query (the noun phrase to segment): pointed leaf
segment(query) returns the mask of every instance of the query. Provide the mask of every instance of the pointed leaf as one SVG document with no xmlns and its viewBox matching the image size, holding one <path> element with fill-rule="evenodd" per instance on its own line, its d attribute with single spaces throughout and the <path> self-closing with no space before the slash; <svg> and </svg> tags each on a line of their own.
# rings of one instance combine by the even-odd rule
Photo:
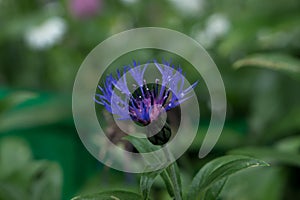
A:
<svg viewBox="0 0 300 200">
<path fill-rule="evenodd" d="M 164 170 L 160 175 L 162 178 L 164 182 L 169 195 L 171 196 L 169 197 L 174 197 L 174 195 L 173 186 L 170 178 L 166 170 Z"/>
<path fill-rule="evenodd" d="M 211 188 L 208 189 L 205 193 L 203 200 L 216 200 L 219 196 L 222 190 L 226 183 L 228 178 L 224 178 L 217 182 L 212 185 Z"/>
<path fill-rule="evenodd" d="M 297 59 L 285 54 L 279 54 L 272 53 L 268 54 L 255 54 L 239 60 L 234 63 L 233 65 L 235 68 L 239 68 L 248 66 L 252 66 L 265 68 L 280 71 L 288 74 L 299 79 L 300 79 L 300 60 Z"/>
<path fill-rule="evenodd" d="M 175 197 L 175 195 L 182 197 L 182 192 L 181 179 L 179 169 L 175 161 L 174 163 L 170 164 L 166 169 L 167 174 L 168 176 L 173 189 L 173 193 Z"/>
<path fill-rule="evenodd" d="M 196 175 L 193 180 L 189 190 L 188 197 L 189 200 L 197 199 L 204 195 L 206 191 L 219 181 L 241 170 L 246 169 L 251 167 L 264 166 L 269 166 L 266 162 L 256 159 L 250 157 L 235 155 L 233 156 L 224 156 L 211 161 L 204 166 Z"/>
<path fill-rule="evenodd" d="M 274 148 L 258 147 L 243 147 L 245 148 L 236 149 L 232 151 L 228 152 L 231 154 L 241 154 L 250 156 L 254 156 L 261 159 L 267 160 L 268 162 L 285 164 L 289 165 L 300 166 L 300 155 L 297 153 L 282 151 L 278 150 Z"/>
<path fill-rule="evenodd" d="M 148 199 L 149 197 L 150 191 L 153 184 L 156 178 L 161 174 L 164 169 L 159 169 L 161 170 L 158 170 L 142 174 L 140 181 L 140 189 L 144 200 Z"/>
</svg>

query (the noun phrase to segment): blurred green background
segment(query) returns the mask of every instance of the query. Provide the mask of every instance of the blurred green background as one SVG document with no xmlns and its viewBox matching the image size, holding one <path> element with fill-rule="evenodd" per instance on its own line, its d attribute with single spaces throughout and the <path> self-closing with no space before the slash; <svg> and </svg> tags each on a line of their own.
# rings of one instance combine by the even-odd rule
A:
<svg viewBox="0 0 300 200">
<path fill-rule="evenodd" d="M 75 195 L 115 188 L 126 188 L 137 192 L 138 175 L 119 172 L 105 167 L 90 155 L 80 141 L 73 123 L 71 109 L 72 86 L 77 70 L 87 54 L 98 44 L 113 34 L 136 27 L 155 26 L 177 30 L 195 39 L 205 47 L 217 65 L 222 75 L 226 89 L 228 102 L 227 119 L 224 130 L 216 146 L 209 156 L 201 160 L 195 159 L 210 118 L 209 96 L 202 85 L 199 90 L 204 90 L 199 97 L 201 112 L 201 121 L 199 133 L 193 144 L 185 155 L 179 159 L 179 165 L 184 174 L 183 181 L 188 182 L 204 163 L 218 156 L 226 154 L 240 154 L 258 157 L 272 163 L 270 168 L 248 170 L 231 177 L 221 195 L 221 199 L 256 200 L 300 199 L 300 102 L 300 0 L 246 0 L 242 1 L 234 0 L 221 1 L 215 0 L 150 0 L 29 0 L 25 1 L 9 0 L 0 0 L 0 196 L 1 200 L 16 200 L 20 199 L 41 200 L 69 199 Z M 154 184 L 153 199 L 169 199 L 160 179 Z"/>
</svg>

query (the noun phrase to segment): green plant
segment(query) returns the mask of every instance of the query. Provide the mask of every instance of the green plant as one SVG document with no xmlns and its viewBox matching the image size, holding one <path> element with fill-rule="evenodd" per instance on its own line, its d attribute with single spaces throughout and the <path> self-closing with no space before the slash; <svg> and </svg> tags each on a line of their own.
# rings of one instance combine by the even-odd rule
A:
<svg viewBox="0 0 300 200">
<path fill-rule="evenodd" d="M 62 180 L 62 174 L 60 166 L 56 163 L 45 160 L 38 160 L 40 161 L 33 160 L 30 148 L 26 142 L 19 138 L 12 137 L 1 140 L 0 145 L 0 199 L 21 200 L 57 200 L 61 198 Z"/>
<path fill-rule="evenodd" d="M 217 158 L 209 162 L 201 168 L 197 174 L 196 174 L 187 191 L 182 191 L 180 172 L 176 162 L 171 164 L 165 168 L 151 172 L 142 174 L 140 180 L 140 194 L 124 191 L 107 191 L 96 194 L 86 195 L 75 197 L 72 200 L 93 200 L 120 199 L 136 200 L 134 199 L 150 199 L 150 193 L 152 185 L 157 177 L 159 176 L 163 179 L 166 188 L 171 198 L 178 200 L 186 199 L 191 200 L 205 199 L 203 200 L 217 199 L 225 184 L 228 177 L 244 169 L 262 166 L 268 166 L 268 164 L 261 160 L 250 157 L 238 155 L 229 155 Z M 126 139 L 130 141 L 138 150 L 140 152 L 150 151 L 158 147 L 152 144 L 147 139 L 137 139 L 133 137 L 127 137 Z"/>
</svg>

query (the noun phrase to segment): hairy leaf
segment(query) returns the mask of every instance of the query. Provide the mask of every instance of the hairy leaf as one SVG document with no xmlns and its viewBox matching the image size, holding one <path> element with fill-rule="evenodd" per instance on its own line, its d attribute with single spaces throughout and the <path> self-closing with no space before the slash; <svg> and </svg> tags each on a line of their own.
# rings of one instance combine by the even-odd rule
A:
<svg viewBox="0 0 300 200">
<path fill-rule="evenodd" d="M 218 183 L 218 182 L 239 171 L 245 169 L 252 167 L 263 166 L 269 166 L 266 162 L 256 159 L 250 157 L 235 155 L 231 155 L 227 156 L 224 156 L 213 160 L 208 163 L 202 168 L 200 170 L 196 175 L 193 180 L 190 187 L 187 199 L 191 200 L 198 199 L 201 197 L 205 196 L 205 194 L 209 189 L 214 187 L 219 188 L 213 185 Z M 220 191 L 216 192 L 212 191 L 210 192 L 220 193 Z"/>
</svg>

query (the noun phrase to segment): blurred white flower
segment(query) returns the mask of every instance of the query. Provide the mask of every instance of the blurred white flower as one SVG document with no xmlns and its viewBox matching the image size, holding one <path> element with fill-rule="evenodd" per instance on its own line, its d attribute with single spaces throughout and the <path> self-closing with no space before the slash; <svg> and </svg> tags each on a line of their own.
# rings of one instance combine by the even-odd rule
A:
<svg viewBox="0 0 300 200">
<path fill-rule="evenodd" d="M 63 36 L 66 31 L 66 25 L 65 20 L 59 17 L 52 17 L 47 20 L 43 23 L 37 26 L 30 27 L 25 33 L 24 37 L 26 42 L 28 46 L 34 49 L 44 49 L 49 48 L 61 41 L 61 40 Z"/>
<path fill-rule="evenodd" d="M 221 14 L 212 14 L 207 20 L 204 28 L 202 31 L 196 30 L 195 29 L 192 33 L 192 36 L 196 38 L 201 44 L 208 48 L 215 44 L 216 40 L 220 38 L 226 34 L 229 31 L 230 27 L 230 23 L 226 16 L 225 16 Z"/>
<path fill-rule="evenodd" d="M 206 32 L 215 36 L 215 37 L 219 37 L 222 36 L 227 33 L 230 27 L 230 23 L 226 16 L 225 16 L 221 14 L 212 14 L 208 19 L 206 23 Z"/>
<path fill-rule="evenodd" d="M 205 3 L 204 0 L 169 0 L 178 10 L 185 14 L 191 15 L 198 14 L 199 14 L 200 11 L 203 10 L 204 4 Z"/>
</svg>

